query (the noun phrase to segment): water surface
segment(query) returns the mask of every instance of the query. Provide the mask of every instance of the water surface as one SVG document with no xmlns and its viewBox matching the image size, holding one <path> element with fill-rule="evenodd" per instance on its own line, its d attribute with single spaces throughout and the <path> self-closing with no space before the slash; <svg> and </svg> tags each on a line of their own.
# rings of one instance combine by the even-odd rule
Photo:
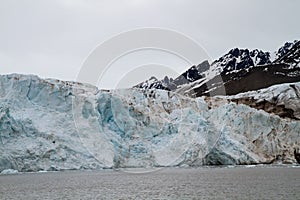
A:
<svg viewBox="0 0 300 200">
<path fill-rule="evenodd" d="M 254 167 L 252 168 L 238 167 L 236 168 L 200 168 L 186 169 L 170 168 L 148 173 L 127 173 L 120 171 L 73 171 L 42 173 L 29 173 L 13 175 L 4 175 L 0 176 L 0 199 L 300 199 L 300 168 L 296 167 Z"/>
</svg>

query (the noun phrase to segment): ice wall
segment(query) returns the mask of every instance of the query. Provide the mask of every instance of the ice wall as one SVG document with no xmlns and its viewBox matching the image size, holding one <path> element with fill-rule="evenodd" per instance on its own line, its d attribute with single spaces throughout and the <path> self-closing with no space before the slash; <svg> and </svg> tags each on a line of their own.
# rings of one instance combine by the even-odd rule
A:
<svg viewBox="0 0 300 200">
<path fill-rule="evenodd" d="M 7 169 L 14 169 L 20 171 L 56 170 L 71 169 L 90 169 L 132 167 L 187 166 L 197 166 L 205 164 L 249 164 L 283 162 L 291 163 L 295 162 L 292 151 L 299 145 L 300 122 L 296 120 L 281 119 L 280 117 L 242 105 L 231 103 L 224 99 L 206 99 L 202 98 L 192 99 L 162 90 L 146 90 L 132 89 L 109 91 L 102 91 L 93 86 L 74 82 L 67 82 L 50 79 L 41 79 L 36 76 L 12 74 L 0 76 L 0 171 Z"/>
</svg>

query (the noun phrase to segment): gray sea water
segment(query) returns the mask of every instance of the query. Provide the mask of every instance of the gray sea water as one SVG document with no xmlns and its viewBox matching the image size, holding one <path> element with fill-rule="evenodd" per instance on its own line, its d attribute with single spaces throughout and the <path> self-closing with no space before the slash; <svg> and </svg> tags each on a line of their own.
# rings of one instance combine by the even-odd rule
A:
<svg viewBox="0 0 300 200">
<path fill-rule="evenodd" d="M 171 168 L 163 169 L 148 173 L 129 173 L 121 171 L 112 171 L 108 170 L 100 171 L 72 171 L 41 173 L 28 173 L 12 175 L 0 175 L 0 199 L 300 199 L 300 167 L 236 167 L 234 168 L 197 168 L 187 169 Z"/>
</svg>

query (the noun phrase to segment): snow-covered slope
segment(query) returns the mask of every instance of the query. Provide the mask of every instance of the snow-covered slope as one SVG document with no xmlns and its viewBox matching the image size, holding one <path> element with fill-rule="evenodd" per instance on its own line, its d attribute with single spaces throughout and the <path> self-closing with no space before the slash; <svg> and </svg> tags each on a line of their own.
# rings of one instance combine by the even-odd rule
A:
<svg viewBox="0 0 300 200">
<path fill-rule="evenodd" d="M 294 118 L 300 120 L 300 82 L 295 83 L 289 83 L 271 86 L 271 87 L 263 89 L 256 91 L 252 91 L 231 96 L 223 97 L 237 103 L 242 103 L 258 109 L 262 109 L 267 112 L 276 114 L 282 117 Z"/>
<path fill-rule="evenodd" d="M 102 91 L 93 86 L 77 83 L 48 79 L 44 80 L 34 76 L 13 74 L 0 76 L 0 171 L 7 169 L 14 169 L 20 171 L 56 170 L 69 169 L 90 169 L 128 167 L 195 166 L 206 164 L 247 164 L 281 162 L 294 163 L 293 151 L 300 142 L 300 122 L 296 120 L 284 119 L 272 114 L 243 105 L 232 104 L 225 99 L 213 98 L 199 98 L 193 99 L 162 90 L 146 90 L 132 89 L 112 91 Z"/>
</svg>

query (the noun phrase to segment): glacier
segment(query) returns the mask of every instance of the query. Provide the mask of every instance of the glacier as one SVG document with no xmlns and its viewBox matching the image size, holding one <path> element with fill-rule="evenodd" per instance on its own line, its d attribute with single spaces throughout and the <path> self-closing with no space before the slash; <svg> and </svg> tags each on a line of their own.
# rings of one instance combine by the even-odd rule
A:
<svg viewBox="0 0 300 200">
<path fill-rule="evenodd" d="M 300 120 L 284 119 L 274 114 L 253 108 L 243 104 L 237 104 L 224 97 L 205 97 L 191 98 L 167 91 L 155 89 L 143 90 L 137 88 L 117 90 L 101 90 L 94 86 L 86 84 L 49 79 L 42 79 L 33 75 L 10 74 L 0 76 L 0 171 L 12 169 L 20 172 L 80 169 L 144 168 L 178 166 L 227 165 L 237 165 L 271 163 L 296 163 L 293 152 L 299 146 Z M 299 100 L 299 96 L 290 96 Z"/>
</svg>

